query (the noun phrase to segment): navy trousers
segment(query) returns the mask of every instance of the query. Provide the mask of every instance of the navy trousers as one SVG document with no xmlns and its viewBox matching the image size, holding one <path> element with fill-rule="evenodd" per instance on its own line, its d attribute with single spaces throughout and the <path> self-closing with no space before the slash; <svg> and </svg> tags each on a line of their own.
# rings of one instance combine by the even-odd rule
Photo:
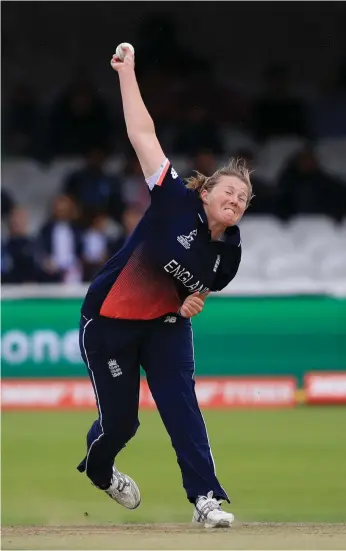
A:
<svg viewBox="0 0 346 551">
<path fill-rule="evenodd" d="M 107 487 L 111 479 L 114 460 L 118 453 L 135 434 L 139 426 L 138 413 L 139 398 L 140 366 L 145 370 L 149 387 L 163 422 L 170 437 L 181 470 L 183 482 L 189 501 L 194 502 L 198 495 L 205 495 L 212 490 L 215 497 L 229 501 L 227 495 L 217 479 L 205 424 L 195 396 L 193 339 L 190 320 L 179 317 L 166 316 L 155 320 L 145 321 L 119 320 L 100 317 L 89 319 L 82 316 L 80 327 L 80 347 L 95 393 L 99 417 L 92 425 L 87 435 L 87 455 L 79 465 L 78 470 L 85 473 L 97 487 Z"/>
</svg>

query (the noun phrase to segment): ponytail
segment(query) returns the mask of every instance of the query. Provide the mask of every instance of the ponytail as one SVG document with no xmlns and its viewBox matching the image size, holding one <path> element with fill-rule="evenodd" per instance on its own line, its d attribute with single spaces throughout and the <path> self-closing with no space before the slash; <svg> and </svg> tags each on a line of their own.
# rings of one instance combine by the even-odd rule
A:
<svg viewBox="0 0 346 551">
<path fill-rule="evenodd" d="M 186 187 L 194 190 L 200 192 L 202 189 L 206 184 L 209 178 L 206 176 L 197 171 L 195 171 L 195 175 L 190 177 L 186 179 L 186 183 L 187 181 Z"/>
</svg>

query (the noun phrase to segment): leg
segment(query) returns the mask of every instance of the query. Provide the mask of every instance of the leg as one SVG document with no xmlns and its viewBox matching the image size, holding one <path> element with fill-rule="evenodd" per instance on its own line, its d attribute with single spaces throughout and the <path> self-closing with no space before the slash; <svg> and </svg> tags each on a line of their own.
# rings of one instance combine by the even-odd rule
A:
<svg viewBox="0 0 346 551">
<path fill-rule="evenodd" d="M 89 450 L 92 444 L 101 434 L 102 430 L 99 419 L 96 419 L 92 425 L 87 434 L 87 449 Z M 115 451 L 115 458 L 119 452 L 123 449 L 128 441 L 135 435 L 140 424 L 138 418 L 136 418 L 135 424 L 132 431 L 124 444 L 120 443 Z M 84 465 L 84 469 L 78 469 L 82 472 L 86 471 L 85 470 L 85 465 Z M 85 458 L 80 465 L 84 464 L 86 460 L 86 456 Z"/>
<path fill-rule="evenodd" d="M 170 436 L 182 474 L 183 484 L 190 502 L 194 503 L 198 496 L 205 496 L 212 490 L 215 498 L 228 500 L 228 496 L 217 479 L 205 424 L 195 394 L 194 369 L 194 358 L 191 326 L 189 321 L 178 318 L 176 323 L 166 323 L 162 320 L 157 320 L 151 327 L 141 351 L 141 363 L 146 372 L 149 386 L 163 422 Z"/>
<path fill-rule="evenodd" d="M 80 343 L 81 353 L 89 374 L 94 390 L 98 409 L 99 417 L 93 424 L 87 435 L 87 455 L 77 468 L 82 472 L 86 471 L 87 475 L 95 485 L 101 488 L 107 488 L 112 478 L 114 461 L 115 457 L 135 433 L 139 425 L 138 418 L 139 386 L 139 369 L 138 352 L 135 342 L 138 331 L 127 324 L 125 325 L 119 320 L 108 320 L 100 318 L 89 320 L 82 318 L 80 333 Z"/>
</svg>

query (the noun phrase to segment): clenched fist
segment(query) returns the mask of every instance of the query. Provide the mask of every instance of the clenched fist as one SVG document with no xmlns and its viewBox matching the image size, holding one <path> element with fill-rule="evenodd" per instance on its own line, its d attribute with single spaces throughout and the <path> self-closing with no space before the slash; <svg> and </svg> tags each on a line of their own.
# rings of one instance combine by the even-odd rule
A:
<svg viewBox="0 0 346 551">
<path fill-rule="evenodd" d="M 189 318 L 199 314 L 202 310 L 204 306 L 204 302 L 206 298 L 206 294 L 202 295 L 198 292 L 188 296 L 181 307 L 179 312 L 182 317 Z"/>
<path fill-rule="evenodd" d="M 123 51 L 125 52 L 125 56 L 123 62 L 115 53 L 113 56 L 111 60 L 111 65 L 113 69 L 119 73 L 123 71 L 134 70 L 135 63 L 134 62 L 134 55 L 131 50 L 127 47 L 122 47 Z"/>
</svg>

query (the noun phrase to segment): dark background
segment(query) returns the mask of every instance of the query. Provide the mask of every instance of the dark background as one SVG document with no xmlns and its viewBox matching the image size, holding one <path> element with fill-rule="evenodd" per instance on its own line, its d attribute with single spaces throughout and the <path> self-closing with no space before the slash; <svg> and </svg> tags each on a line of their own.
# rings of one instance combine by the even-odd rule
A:
<svg viewBox="0 0 346 551">
<path fill-rule="evenodd" d="M 88 280 L 100 264 L 121 245 L 146 208 L 149 200 L 141 172 L 126 135 L 117 76 L 110 68 L 110 59 L 119 43 L 126 41 L 134 45 L 136 53 L 136 70 L 144 100 L 155 122 L 157 132 L 166 154 L 173 160 L 181 177 L 188 177 L 195 168 L 208 175 L 231 156 L 242 156 L 255 171 L 252 179 L 256 197 L 247 215 L 272 216 L 286 223 L 298 215 L 326 215 L 339 224 L 346 215 L 346 2 L 1 2 L 2 20 L 2 132 L 3 188 L 2 193 L 4 281 L 65 281 L 66 270 L 52 268 L 54 232 L 58 222 L 68 224 L 72 244 L 71 256 L 83 264 L 83 279 Z M 90 230 L 89 257 L 99 260 L 85 261 L 86 232 Z M 11 266 L 18 267 L 15 279 Z M 31 258 L 38 258 L 34 267 Z"/>
<path fill-rule="evenodd" d="M 242 87 L 251 95 L 258 89 L 262 69 L 270 62 L 288 63 L 292 72 L 292 79 L 298 90 L 313 90 L 332 77 L 346 52 L 346 4 L 342 2 L 115 2 L 6 2 L 2 4 L 3 64 L 3 91 L 6 96 L 17 79 L 28 79 L 35 88 L 44 94 L 44 100 L 49 101 L 68 81 L 79 66 L 84 66 L 103 92 L 112 97 L 115 82 L 108 66 L 109 59 L 119 42 L 126 41 L 133 43 L 136 48 L 137 58 L 143 63 L 160 61 L 164 63 L 163 52 L 156 52 L 155 60 L 142 60 L 139 42 L 141 29 L 149 24 L 152 13 L 158 13 L 168 19 L 175 28 L 175 34 L 181 48 L 207 59 L 226 78 Z M 160 25 L 156 25 L 155 33 L 160 34 Z M 149 44 L 151 39 L 148 34 L 145 38 Z"/>
</svg>

